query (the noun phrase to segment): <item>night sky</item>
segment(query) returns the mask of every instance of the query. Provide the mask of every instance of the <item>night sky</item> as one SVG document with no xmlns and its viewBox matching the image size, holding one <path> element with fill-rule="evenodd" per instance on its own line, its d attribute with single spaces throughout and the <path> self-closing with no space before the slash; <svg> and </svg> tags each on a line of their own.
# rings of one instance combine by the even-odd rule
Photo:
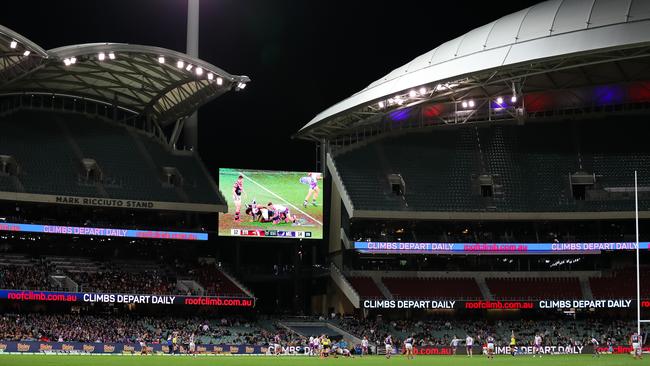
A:
<svg viewBox="0 0 650 366">
<path fill-rule="evenodd" d="M 199 113 L 200 138 L 199 151 L 208 168 L 214 172 L 220 167 L 308 170 L 315 169 L 316 151 L 313 143 L 290 139 L 291 135 L 318 113 L 421 54 L 476 27 L 536 3 L 532 1 L 491 2 L 402 0 L 389 2 L 344 0 L 201 0 L 199 57 L 231 73 L 249 75 L 252 81 L 244 92 L 231 92 L 202 107 Z M 73 44 L 96 42 L 119 42 L 157 46 L 185 52 L 187 4 L 186 0 L 113 0 L 107 1 L 19 1 L 3 2 L 0 23 L 20 33 L 46 49 Z"/>
</svg>

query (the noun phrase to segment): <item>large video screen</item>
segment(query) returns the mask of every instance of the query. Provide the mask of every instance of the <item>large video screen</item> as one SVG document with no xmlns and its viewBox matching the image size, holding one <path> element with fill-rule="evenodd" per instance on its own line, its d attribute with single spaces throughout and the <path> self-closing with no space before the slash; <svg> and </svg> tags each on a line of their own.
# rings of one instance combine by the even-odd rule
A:
<svg viewBox="0 0 650 366">
<path fill-rule="evenodd" d="M 219 188 L 224 195 L 228 204 L 228 212 L 219 214 L 219 235 L 226 236 L 261 237 L 307 239 L 323 239 L 323 205 L 325 200 L 321 173 L 251 170 L 220 168 L 219 173 Z"/>
</svg>

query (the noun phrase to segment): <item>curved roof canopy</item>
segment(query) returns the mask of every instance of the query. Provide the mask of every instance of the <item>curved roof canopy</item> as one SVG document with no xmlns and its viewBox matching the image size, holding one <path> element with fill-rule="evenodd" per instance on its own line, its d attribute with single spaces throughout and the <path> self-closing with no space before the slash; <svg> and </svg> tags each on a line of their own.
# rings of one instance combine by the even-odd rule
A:
<svg viewBox="0 0 650 366">
<path fill-rule="evenodd" d="M 205 61 L 171 50 L 157 47 L 115 43 L 95 43 L 61 47 L 47 51 L 10 29 L 0 26 L 0 95 L 38 93 L 78 97 L 109 104 L 139 114 L 150 116 L 162 125 L 171 123 L 194 112 L 201 105 L 234 88 L 238 90 L 251 80 L 245 76 L 232 75 Z"/>
<path fill-rule="evenodd" d="M 357 93 L 318 114 L 297 133 L 298 137 L 313 138 L 327 136 L 326 128 L 345 127 L 345 119 L 354 114 L 358 118 L 373 104 L 381 106 L 396 94 L 407 92 L 411 89 L 427 91 L 435 96 L 437 91 L 448 90 L 445 86 L 470 75 L 525 65 L 532 71 L 533 65 L 560 58 L 579 57 L 585 55 L 650 46 L 650 0 L 550 0 L 506 16 L 449 41 L 401 66 Z"/>
</svg>

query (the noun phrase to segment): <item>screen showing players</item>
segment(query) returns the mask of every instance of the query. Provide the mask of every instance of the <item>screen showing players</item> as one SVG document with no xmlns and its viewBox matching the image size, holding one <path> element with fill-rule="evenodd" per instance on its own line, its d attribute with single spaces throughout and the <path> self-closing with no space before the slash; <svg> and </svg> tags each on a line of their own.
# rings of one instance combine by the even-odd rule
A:
<svg viewBox="0 0 650 366">
<path fill-rule="evenodd" d="M 219 215 L 219 235 L 226 236 L 261 237 L 307 239 L 321 239 L 323 235 L 323 202 L 324 204 L 322 174 L 313 172 L 297 172 L 250 170 L 221 168 L 219 172 L 219 188 L 227 200 L 228 212 Z"/>
</svg>

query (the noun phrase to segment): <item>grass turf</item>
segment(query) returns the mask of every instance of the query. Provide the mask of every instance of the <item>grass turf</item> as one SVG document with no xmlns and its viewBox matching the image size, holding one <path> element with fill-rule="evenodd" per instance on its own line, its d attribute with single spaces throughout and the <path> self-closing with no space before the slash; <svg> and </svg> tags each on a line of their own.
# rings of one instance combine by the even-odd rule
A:
<svg viewBox="0 0 650 366">
<path fill-rule="evenodd" d="M 241 224 L 234 223 L 235 206 L 232 197 L 232 187 L 239 174 L 239 170 L 231 169 L 220 169 L 219 178 L 219 188 L 228 203 L 228 213 L 219 215 L 219 235 L 229 236 L 232 228 L 298 231 L 312 231 L 312 238 L 319 239 L 323 236 L 322 224 L 315 222 L 312 218 L 323 223 L 323 191 L 322 182 L 318 182 L 321 188 L 316 207 L 309 203 L 307 207 L 303 207 L 303 202 L 309 187 L 299 182 L 300 178 L 306 175 L 306 173 L 255 171 L 242 171 L 247 176 L 244 180 L 244 196 L 242 201 Z M 260 204 L 265 205 L 269 202 L 279 203 L 289 207 L 292 214 L 306 221 L 303 226 L 293 226 L 287 223 L 279 224 L 252 222 L 250 218 L 246 216 L 244 212 L 246 205 L 254 199 Z M 268 192 L 272 191 L 275 195 Z"/>
<path fill-rule="evenodd" d="M 321 359 L 314 357 L 278 357 L 268 356 L 256 357 L 252 356 L 238 357 L 214 357 L 134 356 L 67 356 L 45 355 L 0 355 L 0 365 L 5 366 L 23 365 L 44 366 L 65 365 L 78 366 L 126 366 L 137 365 L 174 366 L 197 365 L 250 366 L 293 366 L 338 365 L 370 366 L 381 365 L 413 365 L 458 366 L 489 365 L 499 366 L 503 365 L 522 366 L 606 366 L 633 365 L 650 365 L 650 357 L 635 361 L 630 355 L 603 355 L 597 359 L 589 355 L 548 355 L 541 358 L 534 358 L 530 356 L 497 356 L 491 360 L 481 357 L 469 358 L 465 356 L 418 356 L 413 360 L 408 360 L 401 356 L 392 357 L 389 361 L 382 356 L 374 356 L 350 359 L 345 358 L 331 359 Z"/>
</svg>

